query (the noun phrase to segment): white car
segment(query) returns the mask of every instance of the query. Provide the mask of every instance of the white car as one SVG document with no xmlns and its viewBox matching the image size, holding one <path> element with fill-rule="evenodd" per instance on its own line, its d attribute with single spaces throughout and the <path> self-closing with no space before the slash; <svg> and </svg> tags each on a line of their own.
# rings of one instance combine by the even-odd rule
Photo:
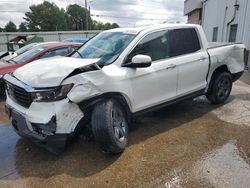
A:
<svg viewBox="0 0 250 188">
<path fill-rule="evenodd" d="M 214 104 L 224 103 L 230 95 L 233 82 L 240 78 L 244 70 L 244 44 L 223 44 L 211 47 L 209 46 L 202 28 L 197 25 L 168 25 L 164 24 L 137 28 L 120 28 L 102 32 L 89 41 L 70 57 L 58 57 L 41 60 L 31 63 L 4 77 L 7 84 L 7 94 L 6 109 L 15 130 L 19 135 L 31 138 L 51 151 L 58 152 L 63 151 L 67 138 L 82 129 L 87 128 L 92 131 L 95 138 L 102 150 L 112 153 L 122 152 L 128 144 L 128 124 L 133 117 L 170 104 L 186 99 L 204 95 Z"/>
</svg>

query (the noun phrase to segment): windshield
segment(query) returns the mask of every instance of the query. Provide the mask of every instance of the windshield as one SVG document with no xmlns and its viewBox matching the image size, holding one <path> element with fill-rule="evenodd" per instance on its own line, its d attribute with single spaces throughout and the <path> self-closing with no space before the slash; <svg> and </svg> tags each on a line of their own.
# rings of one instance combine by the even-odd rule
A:
<svg viewBox="0 0 250 188">
<path fill-rule="evenodd" d="M 36 43 L 33 43 L 29 44 L 21 48 L 14 52 L 17 54 L 18 55 L 19 55 L 23 53 L 31 48 L 36 45 L 38 44 Z"/>
<path fill-rule="evenodd" d="M 135 36 L 136 35 L 122 32 L 103 32 L 98 35 L 92 39 L 79 49 L 78 52 L 73 54 L 72 57 L 88 59 L 100 59 L 98 63 L 101 65 L 107 65 L 113 63 L 119 56 L 132 40 L 133 40 Z"/>
<path fill-rule="evenodd" d="M 42 51 L 45 49 L 41 47 L 39 48 L 34 48 L 27 51 L 20 55 L 19 55 L 16 57 L 10 60 L 9 61 L 13 62 L 17 64 L 18 64 L 22 63 L 26 61 L 30 58 Z"/>
<path fill-rule="evenodd" d="M 36 43 L 32 43 L 30 44 L 29 44 L 19 49 L 13 53 L 12 53 L 9 55 L 3 58 L 1 58 L 7 62 L 9 62 L 9 60 L 27 51 L 33 47 L 34 46 L 38 44 Z M 10 62 L 11 64 L 11 61 Z"/>
</svg>

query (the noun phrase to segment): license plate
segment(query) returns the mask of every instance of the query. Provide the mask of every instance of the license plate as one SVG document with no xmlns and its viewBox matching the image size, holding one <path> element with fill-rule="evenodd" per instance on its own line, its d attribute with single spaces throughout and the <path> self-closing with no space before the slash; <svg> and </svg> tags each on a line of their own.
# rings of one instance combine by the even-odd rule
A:
<svg viewBox="0 0 250 188">
<path fill-rule="evenodd" d="M 27 126 L 26 121 L 23 115 L 13 109 L 12 108 L 11 113 L 12 125 L 13 123 L 16 124 L 12 126 L 15 126 L 18 130 L 19 131 L 25 132 L 29 130 L 28 129 Z"/>
</svg>

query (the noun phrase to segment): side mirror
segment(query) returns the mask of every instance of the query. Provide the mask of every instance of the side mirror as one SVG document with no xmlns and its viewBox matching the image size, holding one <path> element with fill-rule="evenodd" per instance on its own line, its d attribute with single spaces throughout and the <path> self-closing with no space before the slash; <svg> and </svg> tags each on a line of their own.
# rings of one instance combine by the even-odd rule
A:
<svg viewBox="0 0 250 188">
<path fill-rule="evenodd" d="M 152 60 L 150 56 L 144 55 L 137 55 L 133 57 L 131 62 L 123 66 L 127 67 L 138 68 L 143 68 L 150 67 L 152 63 Z"/>
</svg>

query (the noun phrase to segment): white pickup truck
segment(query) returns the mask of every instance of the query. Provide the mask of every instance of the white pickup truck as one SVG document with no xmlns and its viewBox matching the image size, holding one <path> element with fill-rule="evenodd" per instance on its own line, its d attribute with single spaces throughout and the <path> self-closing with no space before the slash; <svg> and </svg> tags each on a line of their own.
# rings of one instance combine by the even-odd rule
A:
<svg viewBox="0 0 250 188">
<path fill-rule="evenodd" d="M 51 151 L 58 152 L 63 151 L 67 138 L 81 130 L 87 128 L 91 131 L 102 150 L 112 153 L 122 152 L 128 144 L 128 124 L 133 117 L 170 104 L 186 99 L 204 95 L 214 104 L 224 103 L 230 95 L 233 82 L 240 78 L 244 70 L 244 44 L 225 44 L 218 46 L 209 46 L 202 28 L 197 25 L 164 25 L 166 24 L 136 28 L 120 28 L 102 32 L 89 41 L 70 57 L 58 57 L 35 61 L 4 77 L 7 85 L 6 93 L 7 97 L 6 109 L 15 131 L 22 136 L 31 138 L 44 146 Z"/>
</svg>

